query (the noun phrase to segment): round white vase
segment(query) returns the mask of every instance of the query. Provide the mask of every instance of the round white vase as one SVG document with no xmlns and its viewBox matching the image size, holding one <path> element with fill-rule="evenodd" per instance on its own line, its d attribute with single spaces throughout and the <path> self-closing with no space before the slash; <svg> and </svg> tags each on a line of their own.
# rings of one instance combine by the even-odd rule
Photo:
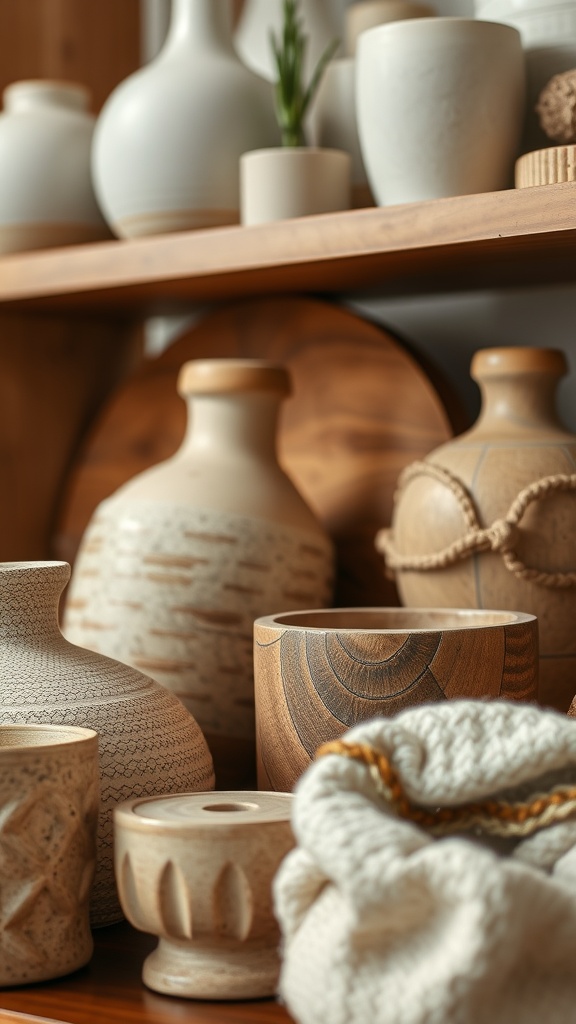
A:
<svg viewBox="0 0 576 1024">
<path fill-rule="evenodd" d="M 243 155 L 240 162 L 241 188 L 241 218 L 244 225 L 252 225 L 349 209 L 351 204 L 351 155 L 341 150 L 310 147 L 278 147 L 271 149 L 249 152 Z"/>
<path fill-rule="evenodd" d="M 128 237 L 238 223 L 239 217 L 239 156 L 247 150 L 278 143 L 279 133 L 274 114 L 271 86 L 247 69 L 235 55 L 232 38 L 232 12 L 230 0 L 172 0 L 172 15 L 168 36 L 160 53 L 151 63 L 122 82 L 109 98 L 97 122 L 93 148 L 92 170 L 96 193 L 107 220 L 118 235 Z"/>
<path fill-rule="evenodd" d="M 330 149 L 343 150 L 351 155 L 351 190 L 350 203 L 352 207 L 360 208 L 374 205 L 365 169 L 359 141 L 356 119 L 355 84 L 355 59 L 350 57 L 331 60 L 323 74 L 309 118 L 311 138 L 315 146 Z"/>
<path fill-rule="evenodd" d="M 513 27 L 471 19 L 430 17 L 396 22 L 369 29 L 360 36 L 357 55 L 357 111 L 360 142 L 367 173 L 376 200 L 380 206 L 511 188 L 524 116 L 525 92 L 524 58 L 519 33 Z"/>
<path fill-rule="evenodd" d="M 43 80 L 14 82 L 3 91 L 4 110 L 0 117 L 0 253 L 90 242 L 110 236 L 94 195 L 90 173 L 90 153 L 95 120 L 88 111 L 89 91 L 80 84 Z"/>
<path fill-rule="evenodd" d="M 269 81 L 275 81 L 277 76 L 269 34 L 273 32 L 279 37 L 282 29 L 283 9 L 283 0 L 246 0 L 235 34 L 235 45 L 238 53 L 246 65 Z M 342 37 L 342 4 L 336 0 L 300 0 L 299 11 L 304 30 L 308 38 L 305 61 L 306 75 L 310 73 L 324 50 L 334 39 Z"/>
</svg>

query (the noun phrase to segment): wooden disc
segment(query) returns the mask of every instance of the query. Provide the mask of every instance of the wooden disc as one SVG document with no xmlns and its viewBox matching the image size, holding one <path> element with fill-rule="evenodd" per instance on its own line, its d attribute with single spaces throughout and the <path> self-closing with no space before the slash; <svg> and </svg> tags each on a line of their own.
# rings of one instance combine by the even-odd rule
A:
<svg viewBox="0 0 576 1024">
<path fill-rule="evenodd" d="M 279 434 L 280 461 L 334 538 L 338 556 L 337 605 L 398 604 L 394 585 L 384 578 L 383 562 L 373 546 L 377 530 L 390 523 L 395 484 L 402 468 L 453 436 L 447 409 L 434 384 L 406 348 L 385 330 L 334 304 L 307 298 L 287 297 L 253 300 L 230 305 L 209 314 L 119 388 L 102 413 L 70 474 L 54 543 L 57 556 L 72 562 L 89 518 L 99 502 L 134 475 L 174 453 L 184 435 L 186 407 L 176 391 L 177 372 L 186 360 L 210 357 L 264 358 L 285 364 L 291 372 L 295 394 L 284 403 Z"/>
</svg>

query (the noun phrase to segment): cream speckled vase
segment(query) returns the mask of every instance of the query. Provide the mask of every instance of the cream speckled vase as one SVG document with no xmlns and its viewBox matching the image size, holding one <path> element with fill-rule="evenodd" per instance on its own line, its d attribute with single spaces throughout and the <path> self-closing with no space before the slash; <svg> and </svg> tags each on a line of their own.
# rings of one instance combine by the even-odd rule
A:
<svg viewBox="0 0 576 1024">
<path fill-rule="evenodd" d="M 200 724 L 213 754 L 218 788 L 247 788 L 255 779 L 254 700 L 252 649 L 253 621 L 261 615 L 282 610 L 325 606 L 331 600 L 332 546 L 325 532 L 276 461 L 275 436 L 279 403 L 290 391 L 287 370 L 259 360 L 219 360 L 190 361 L 181 372 L 178 388 L 189 404 L 189 428 L 177 455 L 135 477 L 99 506 L 86 532 L 77 558 L 65 619 L 65 634 L 72 640 L 118 658 L 146 672 L 178 694 Z"/>
<path fill-rule="evenodd" d="M 118 801 L 131 797 L 186 790 L 204 790 L 213 787 L 212 763 L 201 730 L 179 701 L 149 678 L 123 664 L 79 648 L 65 640 L 58 627 L 58 600 L 70 576 L 70 567 L 61 561 L 30 563 L 0 563 L 0 723 L 39 723 L 82 726 L 96 730 L 100 735 L 101 795 L 98 862 L 92 900 L 92 920 L 95 925 L 109 924 L 122 918 L 114 880 L 112 850 L 112 810 Z"/>
</svg>

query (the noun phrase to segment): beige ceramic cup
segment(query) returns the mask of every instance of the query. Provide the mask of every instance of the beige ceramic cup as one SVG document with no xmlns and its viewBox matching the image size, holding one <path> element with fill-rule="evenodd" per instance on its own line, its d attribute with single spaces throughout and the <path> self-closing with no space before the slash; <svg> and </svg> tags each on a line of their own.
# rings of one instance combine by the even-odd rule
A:
<svg viewBox="0 0 576 1024">
<path fill-rule="evenodd" d="M 85 728 L 44 725 L 0 725 L 0 970 L 0 986 L 20 985 L 59 977 L 85 965 L 92 955 L 93 943 L 89 925 L 89 898 L 96 862 L 96 833 L 99 805 L 98 733 Z"/>
</svg>

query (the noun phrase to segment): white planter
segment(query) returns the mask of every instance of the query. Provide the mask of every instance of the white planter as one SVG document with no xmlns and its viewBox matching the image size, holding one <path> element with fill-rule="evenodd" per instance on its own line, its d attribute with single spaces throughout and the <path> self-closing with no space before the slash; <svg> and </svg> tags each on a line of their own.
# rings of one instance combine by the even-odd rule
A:
<svg viewBox="0 0 576 1024">
<path fill-rule="evenodd" d="M 361 33 L 380 24 L 401 20 L 431 16 L 435 15 L 435 9 L 428 4 L 406 0 L 361 0 L 361 2 L 355 3 L 347 10 L 345 17 L 345 47 L 347 55 L 354 56 L 356 52 L 358 38 Z"/>
<path fill-rule="evenodd" d="M 239 181 L 238 162 L 241 153 L 260 146 L 277 144 L 280 135 L 275 121 L 271 87 L 243 66 L 233 50 L 230 0 L 173 0 L 171 25 L 165 45 L 156 60 L 124 81 L 112 94 L 103 109 L 96 128 L 92 163 L 95 188 L 105 215 L 116 233 L 126 237 L 236 223 L 239 218 Z"/>
<path fill-rule="evenodd" d="M 373 205 L 373 199 L 368 182 L 359 142 L 356 118 L 355 87 L 355 58 L 348 57 L 330 61 L 324 73 L 309 117 L 311 140 L 315 146 L 331 149 L 339 149 L 349 153 L 351 157 L 351 206 L 356 207 L 364 207 Z"/>
<path fill-rule="evenodd" d="M 504 189 L 511 186 L 524 114 L 525 92 L 524 57 L 518 32 L 509 26 L 461 18 L 427 18 L 395 22 L 368 30 L 360 37 L 357 58 L 357 107 L 359 134 L 365 165 L 376 202 L 385 205 Z"/>
<path fill-rule="evenodd" d="M 351 201 L 351 156 L 344 151 L 309 147 L 287 147 L 256 151 L 244 154 L 240 162 L 242 224 L 251 225 L 348 209 Z"/>
<path fill-rule="evenodd" d="M 0 116 L 0 253 L 95 241 L 110 236 L 93 192 L 90 174 L 90 151 L 95 120 L 88 112 L 89 93 L 83 86 L 71 83 L 33 80 L 14 83 L 4 90 L 4 111 Z"/>
<path fill-rule="evenodd" d="M 242 14 L 236 30 L 235 41 L 237 52 L 248 67 L 271 82 L 277 80 L 270 40 L 271 30 L 278 36 L 281 32 L 283 16 L 283 0 L 245 0 Z M 342 36 L 342 0 L 300 0 L 299 7 L 301 18 L 308 40 L 306 55 L 306 74 L 310 73 L 321 54 L 331 41 Z"/>
</svg>

